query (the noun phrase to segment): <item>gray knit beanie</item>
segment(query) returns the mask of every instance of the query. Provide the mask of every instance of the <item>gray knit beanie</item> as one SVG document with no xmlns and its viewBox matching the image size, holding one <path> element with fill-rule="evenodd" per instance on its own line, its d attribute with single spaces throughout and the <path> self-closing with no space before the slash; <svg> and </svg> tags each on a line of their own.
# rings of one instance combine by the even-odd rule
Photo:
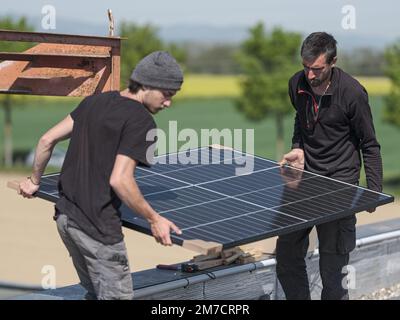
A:
<svg viewBox="0 0 400 320">
<path fill-rule="evenodd" d="M 168 52 L 162 51 L 155 51 L 143 58 L 136 66 L 131 75 L 130 79 L 143 85 L 147 85 L 151 87 L 170 90 L 179 90 L 183 82 L 183 74 L 177 62 Z"/>
</svg>

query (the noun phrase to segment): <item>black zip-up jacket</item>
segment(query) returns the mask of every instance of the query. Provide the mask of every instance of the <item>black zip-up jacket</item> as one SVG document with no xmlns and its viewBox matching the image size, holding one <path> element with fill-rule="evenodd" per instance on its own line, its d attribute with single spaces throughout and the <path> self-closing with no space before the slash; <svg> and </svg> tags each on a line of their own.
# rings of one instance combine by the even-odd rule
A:
<svg viewBox="0 0 400 320">
<path fill-rule="evenodd" d="M 360 177 L 361 159 L 361 150 L 366 174 L 368 188 L 377 191 L 382 191 L 382 161 L 380 151 L 380 146 L 376 138 L 371 111 L 368 101 L 368 95 L 364 87 L 356 80 L 339 68 L 332 68 L 331 83 L 327 91 L 321 98 L 319 108 L 311 89 L 306 79 L 304 71 L 297 72 L 289 81 L 289 95 L 296 112 L 292 144 L 292 148 L 303 148 L 305 156 L 305 169 L 315 173 L 351 183 L 357 183 Z"/>
</svg>

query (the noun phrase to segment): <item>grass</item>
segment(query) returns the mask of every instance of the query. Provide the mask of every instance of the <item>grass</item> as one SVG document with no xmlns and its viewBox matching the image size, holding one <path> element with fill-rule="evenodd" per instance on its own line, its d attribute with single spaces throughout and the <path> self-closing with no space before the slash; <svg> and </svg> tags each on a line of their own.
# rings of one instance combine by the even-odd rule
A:
<svg viewBox="0 0 400 320">
<path fill-rule="evenodd" d="M 168 133 L 170 121 L 176 121 L 178 129 L 190 128 L 199 133 L 201 129 L 209 129 L 216 128 L 220 130 L 225 128 L 234 129 L 253 129 L 255 138 L 255 154 L 272 159 L 276 159 L 275 149 L 276 141 L 275 123 L 273 118 L 268 118 L 256 123 L 248 121 L 244 116 L 236 111 L 233 99 L 223 97 L 222 93 L 220 98 L 209 98 L 205 97 L 194 99 L 195 98 L 178 99 L 170 109 L 159 114 L 155 118 L 159 128 Z M 26 99 L 13 109 L 13 140 L 16 153 L 25 153 L 35 147 L 37 140 L 46 130 L 66 116 L 80 100 L 75 98 L 37 98 L 31 99 Z M 382 97 L 371 95 L 370 100 L 378 139 L 381 144 L 384 164 L 385 181 L 388 181 L 388 192 L 400 193 L 400 178 L 398 141 L 400 141 L 400 129 L 382 122 Z M 285 118 L 285 149 L 290 148 L 290 141 L 293 128 L 293 114 Z M 3 142 L 3 132 L 0 131 L 0 155 L 2 154 Z M 0 111 L 0 122 L 3 123 L 4 114 Z M 207 145 L 208 141 L 200 141 L 200 145 Z M 60 145 L 66 149 L 68 143 L 64 142 Z M 244 131 L 241 139 L 246 140 Z M 203 80 L 208 79 L 204 76 Z M 229 90 L 233 88 L 228 86 Z"/>
<path fill-rule="evenodd" d="M 384 77 L 356 77 L 359 82 L 367 89 L 368 93 L 372 96 L 376 95 L 380 95 L 380 96 L 388 94 L 390 90 L 391 86 L 390 80 L 388 78 Z"/>
</svg>

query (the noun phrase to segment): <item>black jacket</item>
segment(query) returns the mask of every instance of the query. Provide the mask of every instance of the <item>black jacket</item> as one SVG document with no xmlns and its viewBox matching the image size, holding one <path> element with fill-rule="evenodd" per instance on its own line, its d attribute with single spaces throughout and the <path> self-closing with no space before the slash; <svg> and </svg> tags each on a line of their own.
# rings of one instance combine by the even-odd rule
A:
<svg viewBox="0 0 400 320">
<path fill-rule="evenodd" d="M 321 97 L 320 106 L 317 113 L 315 113 L 316 108 L 315 99 L 303 71 L 297 72 L 289 81 L 289 95 L 296 112 L 292 148 L 303 148 L 305 155 L 305 169 L 315 173 L 334 178 L 345 182 L 354 183 L 358 182 L 360 176 L 361 160 L 360 150 L 362 153 L 368 188 L 377 191 L 382 191 L 382 161 L 380 153 L 380 146 L 376 138 L 371 111 L 368 101 L 368 95 L 364 87 L 356 80 L 340 69 L 335 67 L 332 72 L 331 83 L 326 93 Z"/>
</svg>

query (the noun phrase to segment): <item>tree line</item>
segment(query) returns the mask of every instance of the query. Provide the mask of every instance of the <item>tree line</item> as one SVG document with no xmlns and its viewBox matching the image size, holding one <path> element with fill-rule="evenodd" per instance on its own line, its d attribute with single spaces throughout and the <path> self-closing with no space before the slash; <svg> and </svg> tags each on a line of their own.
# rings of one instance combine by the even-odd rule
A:
<svg viewBox="0 0 400 320">
<path fill-rule="evenodd" d="M 133 23 L 123 22 L 118 31 L 120 36 L 127 39 L 122 41 L 121 54 L 121 86 L 124 88 L 133 68 L 142 57 L 155 50 L 166 50 L 172 53 L 184 67 L 185 73 L 234 74 L 241 74 L 241 95 L 235 102 L 238 111 L 242 113 L 249 119 L 255 121 L 262 121 L 266 116 L 276 118 L 277 138 L 277 156 L 283 153 L 283 120 L 286 115 L 293 111 L 288 98 L 287 89 L 287 81 L 293 73 L 301 68 L 300 53 L 300 46 L 303 35 L 299 33 L 286 31 L 280 27 L 267 31 L 262 23 L 258 23 L 253 27 L 249 29 L 248 38 L 239 44 L 218 44 L 208 45 L 192 43 L 166 43 L 159 38 L 157 28 L 149 24 L 141 25 Z M 380 52 L 367 48 L 355 50 L 351 52 L 339 52 L 338 65 L 351 74 L 355 75 L 376 76 L 385 75 L 392 81 L 391 93 L 385 98 L 385 121 L 400 127 L 400 39 Z M 8 166 L 12 166 L 11 106 L 15 105 L 12 96 L 3 94 L 0 98 L 0 105 L 4 112 L 4 146 L 2 163 Z M 9 29 L 23 31 L 32 31 L 33 27 L 28 25 L 25 18 L 14 20 L 10 17 L 0 18 L 0 29 Z M 18 52 L 26 50 L 26 44 L 19 42 L 0 41 L 0 52 Z"/>
</svg>

